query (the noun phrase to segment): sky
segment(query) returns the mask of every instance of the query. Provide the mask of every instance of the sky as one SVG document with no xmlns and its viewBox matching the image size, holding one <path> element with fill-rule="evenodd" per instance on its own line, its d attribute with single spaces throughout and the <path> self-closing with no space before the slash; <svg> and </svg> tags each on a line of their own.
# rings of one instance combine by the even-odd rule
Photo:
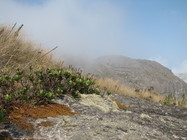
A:
<svg viewBox="0 0 187 140">
<path fill-rule="evenodd" d="M 176 73 L 187 72 L 187 7 L 187 0 L 0 0 L 0 25 L 13 26 L 15 22 L 19 25 L 24 24 L 23 33 L 30 39 L 36 42 L 42 46 L 48 49 L 58 46 L 55 55 L 62 57 L 66 55 L 75 56 L 78 58 L 85 56 L 85 58 L 96 58 L 100 56 L 113 55 L 121 55 L 139 59 L 147 59 L 156 61 L 171 69 Z"/>
</svg>

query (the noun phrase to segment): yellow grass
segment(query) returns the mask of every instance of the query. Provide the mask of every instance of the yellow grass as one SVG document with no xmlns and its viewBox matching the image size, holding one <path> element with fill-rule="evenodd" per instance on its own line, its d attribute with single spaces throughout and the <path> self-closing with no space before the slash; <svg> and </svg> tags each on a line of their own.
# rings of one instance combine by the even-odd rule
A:
<svg viewBox="0 0 187 140">
<path fill-rule="evenodd" d="M 181 102 L 182 100 L 170 98 L 168 100 L 170 101 L 166 102 L 167 97 L 165 96 L 154 92 L 146 89 L 137 90 L 132 88 L 127 87 L 119 82 L 110 78 L 97 78 L 96 82 L 96 86 L 97 86 L 104 90 L 110 90 L 110 91 L 115 93 L 124 95 L 134 97 L 142 98 L 153 102 L 157 102 L 167 104 L 173 104 L 178 106 L 186 106 L 186 104 L 184 104 L 182 105 Z"/>
</svg>

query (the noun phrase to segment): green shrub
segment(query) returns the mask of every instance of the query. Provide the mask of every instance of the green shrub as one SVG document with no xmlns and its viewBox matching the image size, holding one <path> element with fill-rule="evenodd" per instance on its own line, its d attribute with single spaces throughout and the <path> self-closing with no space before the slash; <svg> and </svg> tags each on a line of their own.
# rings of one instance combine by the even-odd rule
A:
<svg viewBox="0 0 187 140">
<path fill-rule="evenodd" d="M 170 94 L 166 96 L 163 102 L 163 104 L 168 105 L 172 104 L 173 105 L 181 106 L 182 107 L 186 107 L 187 103 L 186 105 L 186 97 L 183 93 L 182 98 L 177 98 L 172 94 Z"/>
<path fill-rule="evenodd" d="M 64 94 L 68 94 L 75 98 L 79 98 L 81 93 L 82 94 L 96 94 L 101 95 L 99 89 L 94 87 L 95 79 L 90 75 L 83 76 L 81 72 L 72 68 L 70 69 L 57 69 L 43 68 L 39 70 L 34 70 L 33 67 L 30 67 L 26 70 L 21 70 L 20 68 L 16 68 L 15 73 L 14 75 L 9 75 L 5 73 L 3 73 L 0 77 L 0 102 L 2 105 L 2 107 L 6 109 L 8 107 L 12 104 L 19 103 L 33 103 L 31 104 L 45 103 L 50 102 L 53 98 L 64 95 Z"/>
<path fill-rule="evenodd" d="M 163 102 L 165 105 L 176 104 L 176 99 L 173 94 L 168 94 L 165 98 Z"/>
</svg>

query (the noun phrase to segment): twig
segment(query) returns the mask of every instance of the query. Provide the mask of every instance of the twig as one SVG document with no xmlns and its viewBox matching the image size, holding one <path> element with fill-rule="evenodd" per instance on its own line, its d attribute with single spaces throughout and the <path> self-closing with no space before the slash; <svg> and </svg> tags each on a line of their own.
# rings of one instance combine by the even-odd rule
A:
<svg viewBox="0 0 187 140">
<path fill-rule="evenodd" d="M 42 58 L 53 51 L 59 47 L 57 46 L 51 50 L 50 51 L 46 53 L 42 56 L 40 57 Z"/>
<path fill-rule="evenodd" d="M 18 36 L 20 30 L 22 29 L 23 25 L 24 24 L 22 24 L 15 33 L 15 36 Z"/>
<path fill-rule="evenodd" d="M 12 32 L 13 30 L 17 24 L 16 22 L 11 29 Z M 23 25 L 23 24 L 22 23 L 22 25 Z"/>
<path fill-rule="evenodd" d="M 4 68 L 7 66 L 14 55 L 11 55 L 9 59 L 5 65 Z"/>
<path fill-rule="evenodd" d="M 51 50 L 40 57 L 40 59 L 47 55 L 59 47 L 57 46 Z M 26 64 L 24 68 L 23 66 L 23 70 L 28 67 L 30 63 L 35 61 L 39 59 L 34 59 L 36 60 L 32 59 L 31 61 L 27 63 L 27 66 Z"/>
</svg>

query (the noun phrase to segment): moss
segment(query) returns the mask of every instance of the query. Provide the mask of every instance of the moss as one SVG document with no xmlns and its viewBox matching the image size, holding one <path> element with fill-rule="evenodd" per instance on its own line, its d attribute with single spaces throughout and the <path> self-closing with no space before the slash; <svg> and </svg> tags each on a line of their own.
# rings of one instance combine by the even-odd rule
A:
<svg viewBox="0 0 187 140">
<path fill-rule="evenodd" d="M 49 127 L 54 125 L 56 124 L 50 121 L 45 121 L 40 123 L 39 122 L 38 126 Z"/>
<path fill-rule="evenodd" d="M 117 101 L 113 99 L 112 99 L 116 104 L 118 107 L 118 108 L 123 109 L 128 109 L 132 107 L 124 105 Z"/>
<path fill-rule="evenodd" d="M 43 119 L 49 117 L 55 117 L 59 115 L 64 115 L 68 116 L 71 115 L 75 115 L 79 113 L 73 112 L 73 110 L 71 108 L 65 105 L 53 104 L 43 105 L 35 106 L 31 106 L 27 104 L 23 104 L 21 105 L 14 105 L 12 106 L 12 110 L 9 112 L 8 119 L 11 122 L 15 124 L 20 128 L 27 132 L 28 133 L 33 133 L 35 129 L 35 128 L 31 122 L 30 124 L 27 120 L 28 118 L 37 119 Z M 54 125 L 54 123 L 50 122 L 44 122 L 37 125 L 39 126 L 43 126 L 45 127 Z"/>
</svg>

